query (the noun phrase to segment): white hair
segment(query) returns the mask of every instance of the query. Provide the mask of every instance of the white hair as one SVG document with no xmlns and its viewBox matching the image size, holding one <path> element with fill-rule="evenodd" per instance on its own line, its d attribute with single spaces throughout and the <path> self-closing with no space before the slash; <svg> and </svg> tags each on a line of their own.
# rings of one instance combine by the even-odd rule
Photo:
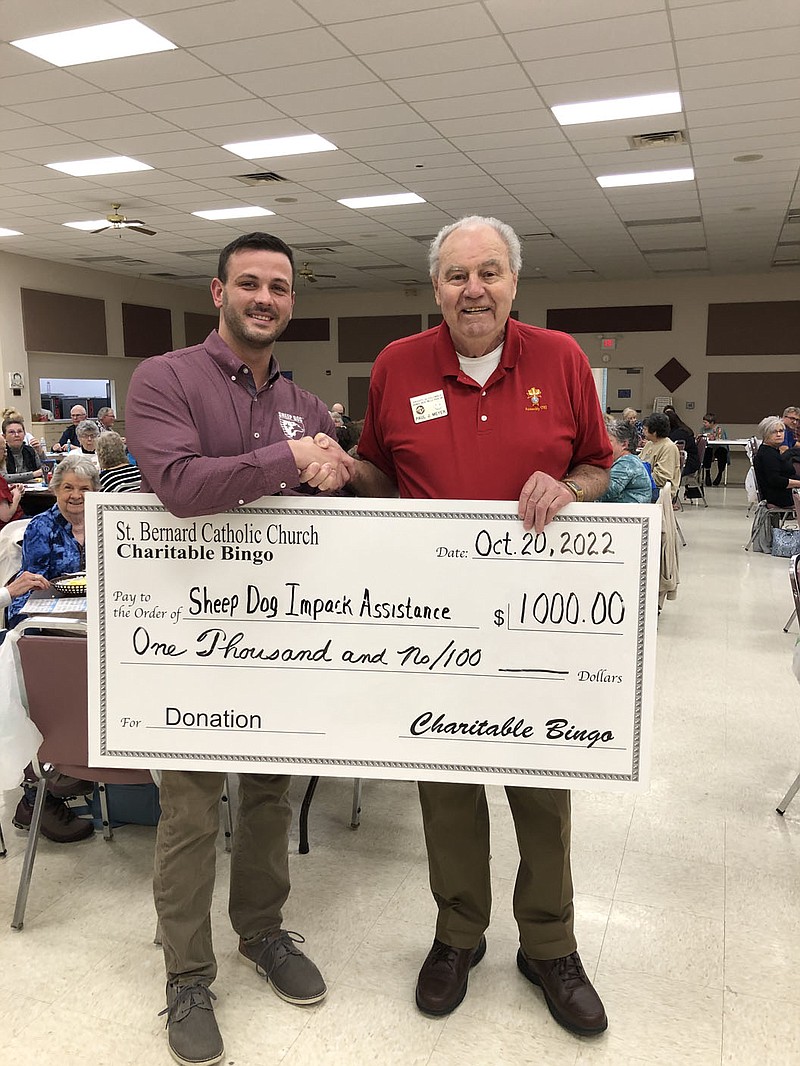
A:
<svg viewBox="0 0 800 1066">
<path fill-rule="evenodd" d="M 441 229 L 431 243 L 429 250 L 429 269 L 431 277 L 437 277 L 439 272 L 441 246 L 448 236 L 459 229 L 486 226 L 493 228 L 505 243 L 508 251 L 510 268 L 513 274 L 518 275 L 522 267 L 522 256 L 520 240 L 514 230 L 507 224 L 493 217 L 488 217 L 474 215 L 464 217 L 453 223 Z"/>
</svg>

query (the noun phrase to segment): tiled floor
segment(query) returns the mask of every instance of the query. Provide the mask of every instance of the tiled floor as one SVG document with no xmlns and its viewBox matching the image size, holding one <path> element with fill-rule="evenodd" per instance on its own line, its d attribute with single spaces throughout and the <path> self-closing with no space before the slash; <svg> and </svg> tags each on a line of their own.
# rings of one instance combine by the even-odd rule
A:
<svg viewBox="0 0 800 1066">
<path fill-rule="evenodd" d="M 667 604 L 659 622 L 657 706 L 652 788 L 640 798 L 574 793 L 574 864 L 579 944 L 609 1013 L 609 1032 L 597 1040 L 574 1039 L 552 1022 L 538 994 L 515 969 L 515 931 L 509 908 L 516 848 L 502 791 L 492 788 L 495 911 L 486 958 L 474 972 L 463 1006 L 445 1020 L 423 1018 L 412 1004 L 415 975 L 431 941 L 433 922 L 415 788 L 411 783 L 366 782 L 362 828 L 349 830 L 350 781 L 323 780 L 311 812 L 312 853 L 291 858 L 294 888 L 286 914 L 287 927 L 301 931 L 331 987 L 327 1002 L 308 1011 L 281 1003 L 239 959 L 225 910 L 227 857 L 220 851 L 214 934 L 220 966 L 217 1011 L 228 1050 L 224 1062 L 238 1066 L 375 1066 L 484 1066 L 653 1066 L 790 1066 L 800 1061 L 800 796 L 782 820 L 773 809 L 800 768 L 800 692 L 789 668 L 798 624 L 787 636 L 781 629 L 791 610 L 786 561 L 743 553 L 749 527 L 741 488 L 709 490 L 710 508 L 689 510 L 679 517 L 687 539 L 679 598 Z M 151 940 L 154 921 L 149 887 L 154 831 L 127 826 L 109 846 L 100 838 L 69 847 L 41 844 L 24 932 L 9 929 L 25 837 L 9 825 L 17 794 L 6 792 L 0 813 L 10 853 L 0 864 L 0 1065 L 46 1057 L 62 1066 L 143 1066 L 170 1061 L 158 1012 L 163 1004 L 162 962 Z"/>
</svg>

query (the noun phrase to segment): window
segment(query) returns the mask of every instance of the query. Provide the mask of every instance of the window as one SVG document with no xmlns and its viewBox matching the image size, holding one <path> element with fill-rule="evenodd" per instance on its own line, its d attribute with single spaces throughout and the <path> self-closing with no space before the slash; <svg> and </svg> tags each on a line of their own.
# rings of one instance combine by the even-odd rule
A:
<svg viewBox="0 0 800 1066">
<path fill-rule="evenodd" d="M 80 405 L 86 407 L 88 417 L 94 417 L 99 409 L 106 406 L 113 407 L 112 396 L 112 381 L 105 379 L 69 379 L 41 378 L 39 381 L 42 409 L 50 411 L 54 419 L 69 419 L 71 406 Z"/>
</svg>

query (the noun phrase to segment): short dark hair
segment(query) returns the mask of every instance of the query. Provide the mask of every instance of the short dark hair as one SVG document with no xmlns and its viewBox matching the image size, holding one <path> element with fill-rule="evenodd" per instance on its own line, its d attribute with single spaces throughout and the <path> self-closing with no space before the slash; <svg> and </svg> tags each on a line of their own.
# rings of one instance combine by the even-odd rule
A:
<svg viewBox="0 0 800 1066">
<path fill-rule="evenodd" d="M 645 428 L 659 438 L 667 437 L 670 430 L 670 424 L 667 416 L 659 412 L 654 412 L 646 417 L 644 421 Z"/>
<path fill-rule="evenodd" d="M 227 281 L 227 267 L 230 257 L 235 253 L 243 249 L 268 251 L 285 255 L 290 263 L 292 274 L 292 285 L 294 285 L 294 263 L 293 254 L 289 246 L 277 236 L 263 232 L 256 231 L 238 237 L 227 245 L 220 253 L 217 270 L 217 278 L 223 283 Z"/>
<path fill-rule="evenodd" d="M 712 422 L 716 422 L 716 417 L 714 413 L 707 412 L 703 416 L 704 421 Z"/>
<path fill-rule="evenodd" d="M 622 420 L 614 420 L 607 426 L 608 435 L 626 446 L 628 451 L 632 454 L 636 453 L 638 442 L 638 435 L 635 426 Z"/>
</svg>

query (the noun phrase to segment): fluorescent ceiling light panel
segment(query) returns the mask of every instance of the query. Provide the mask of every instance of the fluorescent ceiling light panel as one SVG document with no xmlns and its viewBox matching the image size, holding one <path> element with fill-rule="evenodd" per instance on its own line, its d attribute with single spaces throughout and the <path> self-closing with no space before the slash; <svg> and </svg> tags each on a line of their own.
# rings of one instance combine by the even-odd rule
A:
<svg viewBox="0 0 800 1066">
<path fill-rule="evenodd" d="M 0 227 L 0 237 L 5 237 L 23 235 L 20 231 Z"/>
<path fill-rule="evenodd" d="M 694 168 L 684 168 L 659 171 L 597 176 L 596 180 L 601 187 L 609 188 L 657 184 L 690 181 L 694 179 Z"/>
<path fill-rule="evenodd" d="M 80 230 L 93 231 L 110 224 L 108 222 L 106 218 L 102 219 L 62 223 L 64 226 Z"/>
<path fill-rule="evenodd" d="M 580 124 L 678 113 L 683 110 L 679 92 L 663 93 L 619 98 L 553 106 L 551 109 L 558 122 L 562 125 Z"/>
<path fill-rule="evenodd" d="M 338 203 L 353 209 L 362 209 L 391 206 L 426 203 L 424 199 L 413 193 L 380 195 L 340 199 Z"/>
<path fill-rule="evenodd" d="M 257 216 L 265 216 L 274 215 L 275 213 L 265 208 L 253 206 L 247 206 L 243 207 L 234 207 L 234 208 L 192 212 L 193 215 L 209 220 L 219 220 L 241 218 Z"/>
<path fill-rule="evenodd" d="M 61 67 L 176 49 L 176 45 L 135 19 L 131 19 L 23 39 L 11 42 L 15 46 L 57 66 Z"/>
<path fill-rule="evenodd" d="M 49 168 L 74 176 L 86 176 L 112 174 L 151 170 L 151 166 L 131 158 L 123 156 L 110 157 L 45 164 Z"/>
<path fill-rule="evenodd" d="M 338 150 L 337 146 L 317 134 L 309 134 L 286 137 L 226 144 L 221 146 L 226 150 L 243 158 L 252 160 L 327 151 Z"/>
</svg>

